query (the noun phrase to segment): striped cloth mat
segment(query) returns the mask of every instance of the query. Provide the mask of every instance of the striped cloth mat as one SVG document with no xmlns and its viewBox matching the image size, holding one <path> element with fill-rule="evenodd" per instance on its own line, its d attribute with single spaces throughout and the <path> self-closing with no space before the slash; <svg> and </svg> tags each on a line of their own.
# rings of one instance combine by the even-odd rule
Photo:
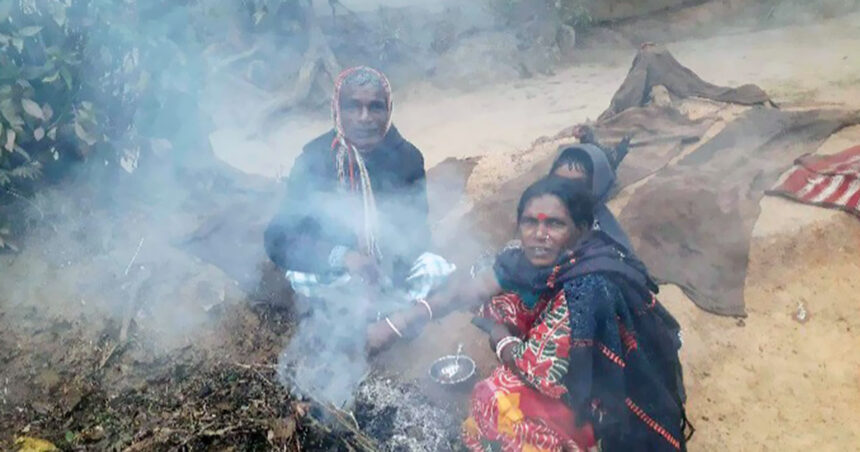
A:
<svg viewBox="0 0 860 452">
<path fill-rule="evenodd" d="M 860 217 L 860 146 L 855 146 L 834 155 L 820 156 L 807 154 L 796 160 L 793 168 L 785 173 L 767 194 L 782 196 L 804 203 L 844 210 Z"/>
</svg>

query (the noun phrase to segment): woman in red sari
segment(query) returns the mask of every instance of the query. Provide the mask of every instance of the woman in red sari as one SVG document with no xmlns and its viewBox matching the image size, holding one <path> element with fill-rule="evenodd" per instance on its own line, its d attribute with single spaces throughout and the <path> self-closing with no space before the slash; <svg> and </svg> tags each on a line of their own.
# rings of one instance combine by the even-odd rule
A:
<svg viewBox="0 0 860 452">
<path fill-rule="evenodd" d="M 390 317 L 389 329 L 397 328 L 396 336 L 406 335 L 429 318 L 437 317 L 452 309 L 481 305 L 478 314 L 494 321 L 489 343 L 501 363 L 489 377 L 477 383 L 470 400 L 471 416 L 463 423 L 463 442 L 472 451 L 681 451 L 685 450 L 684 392 L 677 352 L 680 346 L 678 324 L 654 297 L 657 289 L 644 266 L 607 233 L 592 229 L 594 205 L 586 183 L 551 176 L 534 183 L 522 195 L 517 209 L 519 248 L 507 249 L 497 256 L 493 270 L 477 276 L 471 282 L 423 301 L 408 311 Z M 383 324 L 370 328 L 370 343 L 383 348 L 391 339 Z"/>
<path fill-rule="evenodd" d="M 501 450 L 506 451 L 585 451 L 597 448 L 591 423 L 581 421 L 562 397 L 566 395 L 565 378 L 568 372 L 571 334 L 567 301 L 563 289 L 538 293 L 511 288 L 504 273 L 496 272 L 496 278 L 504 293 L 493 298 L 479 309 L 479 315 L 497 322 L 490 335 L 490 343 L 502 364 L 490 376 L 476 385 L 471 402 L 471 415 L 463 424 L 463 441 L 473 451 Z M 568 182 L 557 179 L 546 179 L 533 185 L 523 194 L 517 210 L 518 232 L 522 245 L 519 254 L 532 266 L 538 268 L 552 268 L 563 254 L 567 252 L 591 229 L 593 205 L 586 188 L 577 193 Z"/>
</svg>

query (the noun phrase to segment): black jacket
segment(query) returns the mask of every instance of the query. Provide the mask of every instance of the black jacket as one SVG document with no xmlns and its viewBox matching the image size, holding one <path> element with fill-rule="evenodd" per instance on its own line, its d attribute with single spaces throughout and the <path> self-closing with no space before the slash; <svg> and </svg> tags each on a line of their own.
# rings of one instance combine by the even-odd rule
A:
<svg viewBox="0 0 860 452">
<path fill-rule="evenodd" d="M 332 130 L 308 143 L 297 159 L 288 179 L 286 196 L 279 213 L 273 218 L 264 234 L 264 243 L 267 254 L 278 267 L 288 270 L 323 274 L 330 270 L 328 258 L 333 247 L 340 245 L 355 249 L 357 242 L 356 232 L 363 223 L 363 213 L 360 194 L 351 196 L 339 190 L 335 154 L 331 146 L 335 134 Z M 379 147 L 364 156 L 379 215 L 379 234 L 377 239 L 383 258 L 383 266 L 395 282 L 404 279 L 413 260 L 429 246 L 430 234 L 427 222 L 428 209 L 423 155 L 419 150 L 400 135 L 396 128 L 392 127 Z"/>
</svg>

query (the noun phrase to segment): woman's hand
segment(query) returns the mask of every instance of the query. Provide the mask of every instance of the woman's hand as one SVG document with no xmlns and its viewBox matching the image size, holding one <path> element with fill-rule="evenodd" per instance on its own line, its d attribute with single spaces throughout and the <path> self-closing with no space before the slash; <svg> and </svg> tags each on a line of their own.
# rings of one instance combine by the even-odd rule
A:
<svg viewBox="0 0 860 452">
<path fill-rule="evenodd" d="M 505 366 L 511 368 L 515 368 L 514 357 L 511 351 L 511 341 L 504 345 L 502 350 L 496 350 L 499 344 L 504 338 L 512 336 L 516 338 L 520 337 L 517 328 L 510 325 L 500 324 L 496 324 L 491 331 L 490 336 L 490 344 L 491 348 L 497 355 L 501 363 Z M 521 343 L 521 341 L 517 339 L 516 343 Z"/>
<path fill-rule="evenodd" d="M 514 336 L 519 337 L 518 332 L 514 327 L 504 324 L 498 323 L 494 325 L 490 333 L 490 345 L 492 350 L 496 352 L 496 344 L 504 338 L 510 336 Z"/>
<path fill-rule="evenodd" d="M 369 354 L 374 354 L 388 347 L 398 339 L 397 335 L 385 321 L 381 320 L 370 325 L 367 329 L 366 344 L 366 348 Z"/>
<path fill-rule="evenodd" d="M 371 325 L 367 328 L 366 347 L 369 353 L 375 353 L 389 346 L 398 339 L 403 338 L 408 340 L 417 336 L 421 329 L 421 325 L 424 325 L 428 320 L 428 312 L 424 306 L 416 304 L 410 308 L 392 314 L 385 319 L 379 321 Z M 397 330 L 396 331 L 389 325 L 389 320 Z"/>
<path fill-rule="evenodd" d="M 379 270 L 375 259 L 370 256 L 354 251 L 349 251 L 344 256 L 343 263 L 348 273 L 352 276 L 360 278 L 369 283 L 374 284 L 379 280 Z"/>
</svg>

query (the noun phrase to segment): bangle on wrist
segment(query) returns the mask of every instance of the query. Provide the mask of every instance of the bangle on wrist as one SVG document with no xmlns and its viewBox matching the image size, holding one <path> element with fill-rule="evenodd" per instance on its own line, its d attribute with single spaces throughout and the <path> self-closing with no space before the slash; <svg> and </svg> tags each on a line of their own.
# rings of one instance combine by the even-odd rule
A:
<svg viewBox="0 0 860 452">
<path fill-rule="evenodd" d="M 499 341 L 496 345 L 496 354 L 500 362 L 503 362 L 502 353 L 505 348 L 510 345 L 515 343 L 522 344 L 522 340 L 517 337 L 513 336 L 506 336 Z"/>
<path fill-rule="evenodd" d="M 430 320 L 432 320 L 434 316 L 433 315 L 433 311 L 426 299 L 421 298 L 416 300 L 416 304 L 420 304 L 424 306 L 426 309 L 429 315 Z"/>
<path fill-rule="evenodd" d="M 393 323 L 390 319 L 390 318 L 386 316 L 385 321 L 388 325 L 398 337 L 403 338 L 403 335 Z"/>
</svg>

